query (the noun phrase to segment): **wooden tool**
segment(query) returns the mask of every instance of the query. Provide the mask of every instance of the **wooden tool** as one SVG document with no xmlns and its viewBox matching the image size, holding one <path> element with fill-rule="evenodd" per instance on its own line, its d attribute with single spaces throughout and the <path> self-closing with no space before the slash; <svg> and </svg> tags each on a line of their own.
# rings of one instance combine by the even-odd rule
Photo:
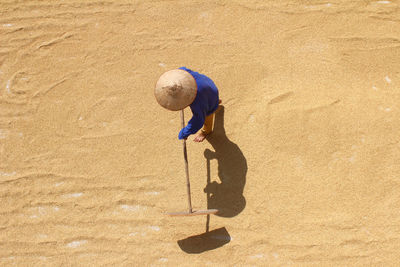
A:
<svg viewBox="0 0 400 267">
<path fill-rule="evenodd" d="M 203 215 L 214 214 L 218 212 L 218 210 L 216 209 L 201 210 L 197 210 L 193 211 L 192 208 L 191 200 L 190 183 L 189 176 L 188 161 L 187 154 L 186 139 L 183 139 L 183 150 L 185 165 L 186 176 L 187 184 L 188 204 L 188 211 L 176 212 L 167 213 L 168 215 L 173 216 L 188 216 Z M 185 127 L 184 116 L 184 110 L 181 110 L 181 116 L 182 128 Z"/>
</svg>

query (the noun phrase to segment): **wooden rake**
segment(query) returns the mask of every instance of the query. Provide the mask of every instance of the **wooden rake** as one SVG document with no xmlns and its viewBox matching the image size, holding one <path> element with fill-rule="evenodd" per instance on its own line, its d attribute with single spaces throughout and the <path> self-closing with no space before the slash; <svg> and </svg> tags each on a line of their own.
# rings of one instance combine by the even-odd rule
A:
<svg viewBox="0 0 400 267">
<path fill-rule="evenodd" d="M 218 210 L 217 209 L 197 210 L 192 210 L 191 198 L 190 185 L 189 175 L 188 160 L 187 154 L 186 139 L 183 139 L 183 151 L 185 164 L 186 178 L 187 184 L 188 204 L 188 209 L 187 211 L 175 212 L 167 213 L 168 215 L 173 216 L 186 216 L 205 215 L 214 214 L 218 212 Z M 181 118 L 182 128 L 185 127 L 184 116 L 184 110 L 181 110 Z"/>
</svg>

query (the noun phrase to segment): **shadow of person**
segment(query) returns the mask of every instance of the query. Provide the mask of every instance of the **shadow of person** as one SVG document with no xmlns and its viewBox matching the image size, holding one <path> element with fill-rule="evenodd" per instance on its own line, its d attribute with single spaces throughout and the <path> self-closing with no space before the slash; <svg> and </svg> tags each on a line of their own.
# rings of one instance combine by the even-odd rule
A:
<svg viewBox="0 0 400 267">
<path fill-rule="evenodd" d="M 226 217 L 233 217 L 239 214 L 245 207 L 246 201 L 243 195 L 243 192 L 246 181 L 247 167 L 247 161 L 239 147 L 227 138 L 224 127 L 224 106 L 220 106 L 220 107 L 216 114 L 213 133 L 207 136 L 207 140 L 212 146 L 215 151 L 214 152 L 208 149 L 203 152 L 207 160 L 207 187 L 203 190 L 207 193 L 208 205 L 207 209 L 218 209 L 217 216 Z M 218 174 L 221 184 L 215 181 L 210 184 L 210 160 L 214 159 L 218 160 Z"/>
<path fill-rule="evenodd" d="M 214 132 L 206 138 L 214 148 L 214 152 L 208 149 L 203 152 L 207 163 L 207 185 L 204 190 L 207 194 L 207 209 L 218 209 L 217 216 L 228 217 L 233 217 L 239 214 L 245 208 L 246 202 L 243 193 L 246 180 L 247 168 L 247 161 L 238 146 L 227 138 L 224 127 L 224 107 L 221 106 L 216 114 Z M 207 215 L 206 228 L 206 232 L 202 234 L 193 236 L 177 241 L 178 245 L 184 252 L 192 254 L 195 253 L 200 253 L 218 248 L 230 242 L 231 238 L 225 227 L 209 231 L 210 215 Z M 211 183 L 210 161 L 214 159 L 218 160 L 218 173 L 221 183 L 215 181 Z"/>
</svg>

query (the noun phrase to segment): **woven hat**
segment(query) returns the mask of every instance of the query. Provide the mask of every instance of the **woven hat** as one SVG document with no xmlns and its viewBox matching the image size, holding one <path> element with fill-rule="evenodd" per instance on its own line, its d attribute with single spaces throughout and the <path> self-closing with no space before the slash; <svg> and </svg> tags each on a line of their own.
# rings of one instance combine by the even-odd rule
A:
<svg viewBox="0 0 400 267">
<path fill-rule="evenodd" d="M 174 111 L 181 110 L 190 105 L 194 100 L 196 96 L 197 92 L 197 85 L 195 80 L 191 74 L 186 71 L 178 69 L 168 71 L 161 75 L 156 85 L 154 94 L 158 103 L 163 107 L 170 110 Z"/>
</svg>

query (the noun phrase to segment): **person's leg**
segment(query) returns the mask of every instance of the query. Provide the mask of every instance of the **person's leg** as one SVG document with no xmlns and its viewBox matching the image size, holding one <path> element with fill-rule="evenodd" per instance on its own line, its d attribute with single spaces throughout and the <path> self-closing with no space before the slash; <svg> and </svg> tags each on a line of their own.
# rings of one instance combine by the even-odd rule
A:
<svg viewBox="0 0 400 267">
<path fill-rule="evenodd" d="M 199 134 L 195 137 L 194 141 L 196 142 L 200 142 L 204 141 L 204 140 L 208 134 L 210 134 L 213 130 L 215 114 L 218 110 L 218 108 L 215 112 L 209 115 L 205 118 L 205 122 Z M 219 104 L 223 101 L 219 100 Z"/>
<path fill-rule="evenodd" d="M 213 128 L 214 121 L 215 115 L 215 113 L 212 114 L 206 117 L 204 125 L 199 134 L 195 137 L 194 141 L 197 142 L 202 142 L 205 138 L 206 136 L 212 132 Z"/>
<path fill-rule="evenodd" d="M 214 123 L 215 113 L 212 114 L 206 117 L 204 125 L 202 129 L 202 132 L 206 134 L 206 135 L 212 132 Z"/>
</svg>

